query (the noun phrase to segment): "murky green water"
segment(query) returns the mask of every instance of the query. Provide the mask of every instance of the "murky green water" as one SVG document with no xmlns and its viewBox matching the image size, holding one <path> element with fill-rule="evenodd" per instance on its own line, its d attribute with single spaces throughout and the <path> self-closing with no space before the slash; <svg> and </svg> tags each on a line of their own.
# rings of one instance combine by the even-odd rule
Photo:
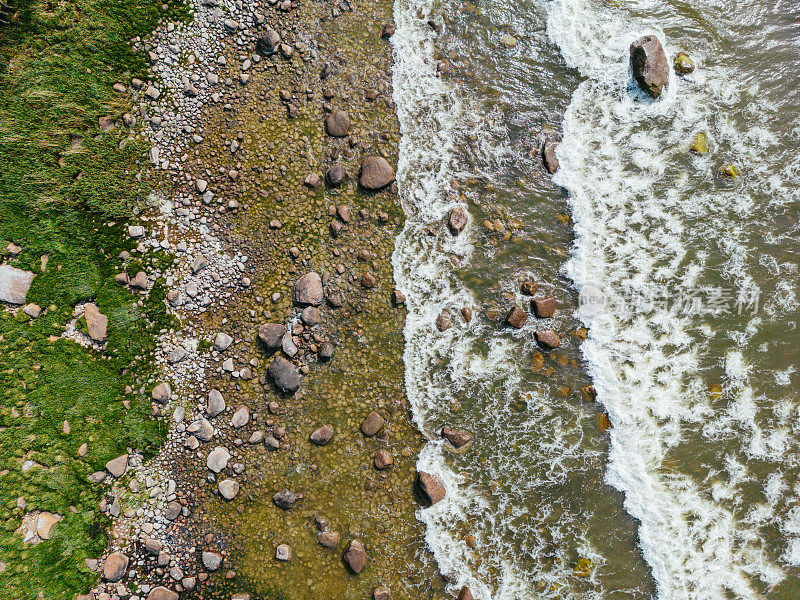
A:
<svg viewBox="0 0 800 600">
<path fill-rule="evenodd" d="M 552 2 L 415 4 L 413 10 L 446 17 L 441 35 L 400 15 L 395 86 L 403 134 L 400 175 L 409 224 L 395 251 L 395 273 L 410 297 L 406 358 L 409 393 L 421 424 L 433 438 L 444 423 L 474 431 L 477 438 L 468 452 L 456 455 L 435 441 L 421 454 L 420 465 L 440 473 L 448 483 L 449 505 L 423 516 L 438 563 L 481 598 L 544 597 L 607 598 L 791 598 L 800 595 L 796 582 L 800 564 L 795 330 L 800 312 L 797 300 L 797 153 L 798 8 L 787 2 L 605 2 L 562 0 Z M 646 32 L 658 34 L 670 58 L 683 49 L 698 67 L 684 78 L 673 73 L 667 95 L 658 103 L 645 102 L 628 84 L 628 45 Z M 531 317 L 521 331 L 502 324 L 510 306 L 531 310 L 518 281 L 539 281 L 537 296 L 554 295 L 558 310 L 550 320 Z M 471 224 L 456 240 L 438 222 L 452 207 L 445 197 L 454 186 L 470 210 Z M 603 291 L 610 303 L 599 314 L 576 313 L 577 291 L 587 283 Z M 468 305 L 476 315 L 440 333 L 432 323 L 441 310 Z M 552 182 L 537 151 L 547 136 L 558 140 L 561 167 Z M 406 51 L 450 62 L 446 78 L 425 78 L 423 62 L 402 57 Z M 563 344 L 552 354 L 536 348 L 535 329 L 557 330 Z M 709 138 L 709 152 L 699 156 L 688 148 L 699 131 Z M 741 175 L 726 179 L 719 169 L 733 163 Z M 580 392 L 590 382 L 597 388 L 597 403 Z M 463 542 L 468 532 L 478 536 L 475 551 Z M 603 431 L 601 412 L 607 411 L 612 429 Z M 586 324 L 588 341 L 575 331 Z M 587 575 L 580 558 L 592 560 Z"/>
</svg>

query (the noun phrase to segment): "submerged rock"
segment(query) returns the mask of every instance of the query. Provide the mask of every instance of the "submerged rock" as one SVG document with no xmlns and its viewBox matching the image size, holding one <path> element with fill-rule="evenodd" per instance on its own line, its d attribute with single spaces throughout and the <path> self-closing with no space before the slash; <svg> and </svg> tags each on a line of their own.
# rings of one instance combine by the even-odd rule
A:
<svg viewBox="0 0 800 600">
<path fill-rule="evenodd" d="M 291 510 L 299 499 L 298 495 L 288 490 L 283 490 L 273 495 L 273 501 L 275 505 L 284 510 Z"/>
<path fill-rule="evenodd" d="M 334 433 L 334 429 L 332 425 L 328 424 L 317 429 L 310 435 L 310 439 L 314 444 L 322 446 L 328 443 L 332 438 Z"/>
<path fill-rule="evenodd" d="M 296 392 L 300 386 L 300 379 L 298 370 L 291 362 L 280 356 L 276 356 L 268 370 L 269 375 L 273 380 L 276 386 L 283 391 L 291 393 Z"/>
<path fill-rule="evenodd" d="M 358 539 L 352 539 L 348 545 L 343 557 L 344 561 L 353 573 L 357 574 L 361 572 L 366 565 L 367 559 L 367 555 L 363 545 Z"/>
<path fill-rule="evenodd" d="M 687 53 L 683 52 L 678 52 L 674 59 L 674 68 L 677 73 L 683 75 L 692 73 L 695 69 L 695 65 Z"/>
<path fill-rule="evenodd" d="M 722 166 L 720 169 L 721 174 L 725 177 L 733 178 L 739 176 L 739 171 L 735 165 L 729 163 Z"/>
<path fill-rule="evenodd" d="M 664 89 L 669 83 L 669 68 L 666 55 L 658 38 L 653 35 L 646 35 L 630 45 L 630 61 L 633 77 L 642 92 L 654 99 L 660 98 Z"/>
<path fill-rule="evenodd" d="M 448 227 L 453 235 L 458 235 L 466 226 L 468 222 L 468 216 L 466 208 L 462 206 L 458 206 L 451 209 L 448 218 Z"/>
<path fill-rule="evenodd" d="M 453 428 L 445 425 L 441 430 L 441 435 L 454 447 L 458 449 L 468 444 L 473 440 L 473 436 L 471 433 Z"/>
<path fill-rule="evenodd" d="M 319 274 L 315 272 L 311 272 L 304 275 L 295 283 L 293 291 L 293 298 L 295 303 L 302 305 L 311 305 L 318 306 L 324 301 L 324 293 L 322 280 Z"/>
<path fill-rule="evenodd" d="M 361 428 L 362 433 L 367 437 L 371 437 L 377 434 L 382 429 L 385 424 L 385 419 L 380 414 L 375 411 L 371 411 L 362 423 Z"/>
<path fill-rule="evenodd" d="M 694 137 L 691 145 L 690 150 L 698 154 L 704 154 L 708 152 L 708 140 L 706 134 L 702 132 L 698 132 Z"/>
</svg>

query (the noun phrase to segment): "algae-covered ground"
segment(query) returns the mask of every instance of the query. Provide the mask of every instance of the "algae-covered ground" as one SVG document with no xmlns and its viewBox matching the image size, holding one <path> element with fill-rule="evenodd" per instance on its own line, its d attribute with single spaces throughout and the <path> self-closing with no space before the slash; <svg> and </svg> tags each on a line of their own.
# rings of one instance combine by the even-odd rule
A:
<svg viewBox="0 0 800 600">
<path fill-rule="evenodd" d="M 133 249 L 133 243 L 125 234 L 126 220 L 146 196 L 145 186 L 137 180 L 135 168 L 145 151 L 142 146 L 123 141 L 119 126 L 101 135 L 97 118 L 120 111 L 122 99 L 112 88 L 114 83 L 144 72 L 144 60 L 130 51 L 129 38 L 149 33 L 167 13 L 173 19 L 186 9 L 153 1 L 82 0 L 20 3 L 13 22 L 0 29 L 0 255 L 2 262 L 36 273 L 27 299 L 43 308 L 36 320 L 4 306 L 0 313 L 0 507 L 4 531 L 0 535 L 0 599 L 41 598 L 71 598 L 89 588 L 95 576 L 84 564 L 84 558 L 97 557 L 106 545 L 106 518 L 97 510 L 101 491 L 89 487 L 86 476 L 131 447 L 151 452 L 162 436 L 158 422 L 149 418 L 150 406 L 131 395 L 128 409 L 123 403 L 126 386 L 137 387 L 136 377 L 146 376 L 155 332 L 166 324 L 162 289 L 157 285 L 143 301 L 113 281 L 119 252 Z M 102 350 L 87 348 L 61 336 L 79 302 L 93 300 L 109 318 L 108 340 Z M 49 539 L 28 545 L 17 531 L 25 514 L 40 509 L 63 515 Z M 17 258 L 5 250 L 10 242 L 23 249 Z M 86 443 L 85 457 L 79 457 L 78 448 Z"/>
</svg>

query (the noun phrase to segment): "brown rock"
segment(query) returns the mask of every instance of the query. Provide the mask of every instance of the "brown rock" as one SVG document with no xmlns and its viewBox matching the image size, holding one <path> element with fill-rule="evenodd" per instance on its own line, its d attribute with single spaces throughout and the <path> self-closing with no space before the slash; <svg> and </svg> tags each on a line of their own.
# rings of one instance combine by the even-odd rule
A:
<svg viewBox="0 0 800 600">
<path fill-rule="evenodd" d="M 86 321 L 89 336 L 95 341 L 100 342 L 106 341 L 107 335 L 108 317 L 100 312 L 99 308 L 94 303 L 87 303 L 84 308 L 84 317 Z"/>
<path fill-rule="evenodd" d="M 384 449 L 380 449 L 376 454 L 374 458 L 374 466 L 379 470 L 383 470 L 388 468 L 393 465 L 393 457 L 389 451 Z"/>
<path fill-rule="evenodd" d="M 453 235 L 458 235 L 466 226 L 468 222 L 468 214 L 466 208 L 463 206 L 457 206 L 452 208 L 448 217 L 448 227 Z"/>
<path fill-rule="evenodd" d="M 373 600 L 391 600 L 392 596 L 389 588 L 383 585 L 376 587 L 373 591 Z"/>
<path fill-rule="evenodd" d="M 371 411 L 362 423 L 361 428 L 362 433 L 367 437 L 371 437 L 378 433 L 382 429 L 385 424 L 385 419 L 380 414 L 375 411 Z"/>
<path fill-rule="evenodd" d="M 448 426 L 444 426 L 441 431 L 441 435 L 455 448 L 460 448 L 470 443 L 473 439 L 473 435 L 468 432 L 452 428 Z"/>
<path fill-rule="evenodd" d="M 315 430 L 310 436 L 310 440 L 315 444 L 320 446 L 325 445 L 330 442 L 334 433 L 334 429 L 332 425 L 328 424 L 321 427 Z"/>
<path fill-rule="evenodd" d="M 304 184 L 310 188 L 313 189 L 317 188 L 320 184 L 320 177 L 315 173 L 311 173 L 304 179 Z"/>
<path fill-rule="evenodd" d="M 129 558 L 120 552 L 114 552 L 106 558 L 103 568 L 103 575 L 104 579 L 110 582 L 116 582 L 121 580 L 124 576 L 129 563 Z"/>
<path fill-rule="evenodd" d="M 125 454 L 118 457 L 107 462 L 105 466 L 108 471 L 115 477 L 120 477 L 126 472 L 128 465 L 128 454 Z"/>
<path fill-rule="evenodd" d="M 452 325 L 452 320 L 450 314 L 447 310 L 443 310 L 437 317 L 435 322 L 437 329 L 441 332 L 448 330 Z"/>
<path fill-rule="evenodd" d="M 633 77 L 642 92 L 654 99 L 658 99 L 662 94 L 663 88 L 669 85 L 669 66 L 666 55 L 658 38 L 653 35 L 646 35 L 630 45 L 630 61 Z"/>
<path fill-rule="evenodd" d="M 376 278 L 370 273 L 366 273 L 362 278 L 361 283 L 363 287 L 367 289 L 371 289 L 376 283 Z"/>
<path fill-rule="evenodd" d="M 395 180 L 395 171 L 385 158 L 378 156 L 367 156 L 362 162 L 359 182 L 362 187 L 368 190 L 379 190 L 387 186 Z"/>
<path fill-rule="evenodd" d="M 556 153 L 558 142 L 551 140 L 547 140 L 544 144 L 542 152 L 542 158 L 545 169 L 551 174 L 555 173 L 559 167 L 559 162 Z"/>
<path fill-rule="evenodd" d="M 464 306 L 466 307 L 462 307 L 460 312 L 465 323 L 469 323 L 471 321 L 473 314 L 472 310 L 470 307 Z"/>
<path fill-rule="evenodd" d="M 315 272 L 311 272 L 304 275 L 295 283 L 293 291 L 293 299 L 295 303 L 302 305 L 312 305 L 317 306 L 321 304 L 324 299 L 324 291 L 321 277 Z"/>
<path fill-rule="evenodd" d="M 458 595 L 457 600 L 474 600 L 474 598 L 469 587 L 463 586 Z"/>
<path fill-rule="evenodd" d="M 513 307 L 506 316 L 506 323 L 511 326 L 518 329 L 523 327 L 527 321 L 528 316 L 527 313 L 518 307 Z"/>
<path fill-rule="evenodd" d="M 363 545 L 359 540 L 354 539 L 350 541 L 344 554 L 343 559 L 353 573 L 357 574 L 361 572 L 366 565 L 367 559 L 367 555 Z"/>
<path fill-rule="evenodd" d="M 533 281 L 525 281 L 520 284 L 520 290 L 522 294 L 529 296 L 533 296 L 536 292 L 538 288 L 538 284 Z"/>
<path fill-rule="evenodd" d="M 338 532 L 332 531 L 323 531 L 318 534 L 318 543 L 322 546 L 326 548 L 333 548 L 338 546 L 340 537 Z"/>
<path fill-rule="evenodd" d="M 348 113 L 342 110 L 335 110 L 328 115 L 325 120 L 325 126 L 328 134 L 334 137 L 346 137 L 349 133 L 351 123 Z"/>
<path fill-rule="evenodd" d="M 556 306 L 555 298 L 551 296 L 546 296 L 548 297 L 534 298 L 531 302 L 532 308 L 537 318 L 549 318 L 553 316 L 555 312 Z"/>
<path fill-rule="evenodd" d="M 417 477 L 417 483 L 423 505 L 427 506 L 431 506 L 444 499 L 446 494 L 444 485 L 441 480 L 434 476 L 420 470 Z"/>
<path fill-rule="evenodd" d="M 394 290 L 392 294 L 392 300 L 395 305 L 399 305 L 405 303 L 406 298 L 404 294 L 399 290 Z"/>
<path fill-rule="evenodd" d="M 550 329 L 543 330 L 535 331 L 535 337 L 538 344 L 545 349 L 553 349 L 559 347 L 561 342 L 560 339 L 554 330 Z"/>
<path fill-rule="evenodd" d="M 152 589 L 147 596 L 147 600 L 178 600 L 179 594 L 163 586 L 159 586 Z"/>
<path fill-rule="evenodd" d="M 394 23 L 383 24 L 383 26 L 380 34 L 382 38 L 387 39 L 394 35 L 396 29 Z"/>
</svg>

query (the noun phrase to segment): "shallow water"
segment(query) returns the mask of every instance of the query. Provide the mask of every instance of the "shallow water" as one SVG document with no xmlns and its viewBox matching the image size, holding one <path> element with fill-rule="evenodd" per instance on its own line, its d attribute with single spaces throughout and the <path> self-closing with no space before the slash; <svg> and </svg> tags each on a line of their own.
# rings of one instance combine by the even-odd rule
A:
<svg viewBox="0 0 800 600">
<path fill-rule="evenodd" d="M 405 357 L 407 388 L 419 424 L 431 438 L 418 465 L 445 478 L 449 498 L 418 515 L 427 525 L 427 539 L 443 571 L 481 598 L 784 598 L 800 597 L 800 510 L 798 476 L 796 353 L 793 340 L 800 314 L 797 298 L 798 102 L 800 8 L 790 2 L 611 2 L 560 0 L 515 3 L 397 0 L 394 86 L 402 132 L 398 177 L 408 221 L 394 254 L 395 277 L 409 299 Z M 666 96 L 656 103 L 646 101 L 629 85 L 628 45 L 646 32 L 659 35 L 671 60 L 677 51 L 688 51 L 697 66 L 693 75 L 672 77 Z M 530 318 L 521 331 L 502 325 L 510 306 L 530 307 L 519 291 L 520 278 L 540 281 L 538 295 L 554 294 L 559 308 L 552 320 Z M 435 434 L 447 423 L 477 434 L 467 453 L 451 453 Z M 533 332 L 549 326 L 559 333 L 563 344 L 538 367 Z M 455 200 L 467 204 L 471 216 L 467 230 L 454 239 L 441 223 Z M 536 151 L 548 134 L 560 139 L 558 172 L 551 182 Z M 608 304 L 597 314 L 577 310 L 578 291 L 601 290 Z M 688 149 L 698 131 L 709 136 L 709 153 L 697 156 Z M 439 333 L 433 322 L 443 309 L 451 310 L 454 326 Z M 433 14 L 447 17 L 439 35 L 424 22 Z M 738 166 L 741 176 L 727 180 L 718 171 L 727 162 Z M 580 557 L 593 561 L 588 578 L 574 572 Z M 450 62 L 450 74 L 435 77 L 437 58 Z M 468 325 L 457 315 L 462 306 L 471 306 L 475 315 Z M 605 410 L 613 427 L 604 434 L 596 417 Z M 580 392 L 590 382 L 597 389 L 597 404 Z M 478 537 L 474 551 L 463 540 L 469 533 Z M 576 333 L 583 323 L 590 333 L 584 343 Z"/>
</svg>

